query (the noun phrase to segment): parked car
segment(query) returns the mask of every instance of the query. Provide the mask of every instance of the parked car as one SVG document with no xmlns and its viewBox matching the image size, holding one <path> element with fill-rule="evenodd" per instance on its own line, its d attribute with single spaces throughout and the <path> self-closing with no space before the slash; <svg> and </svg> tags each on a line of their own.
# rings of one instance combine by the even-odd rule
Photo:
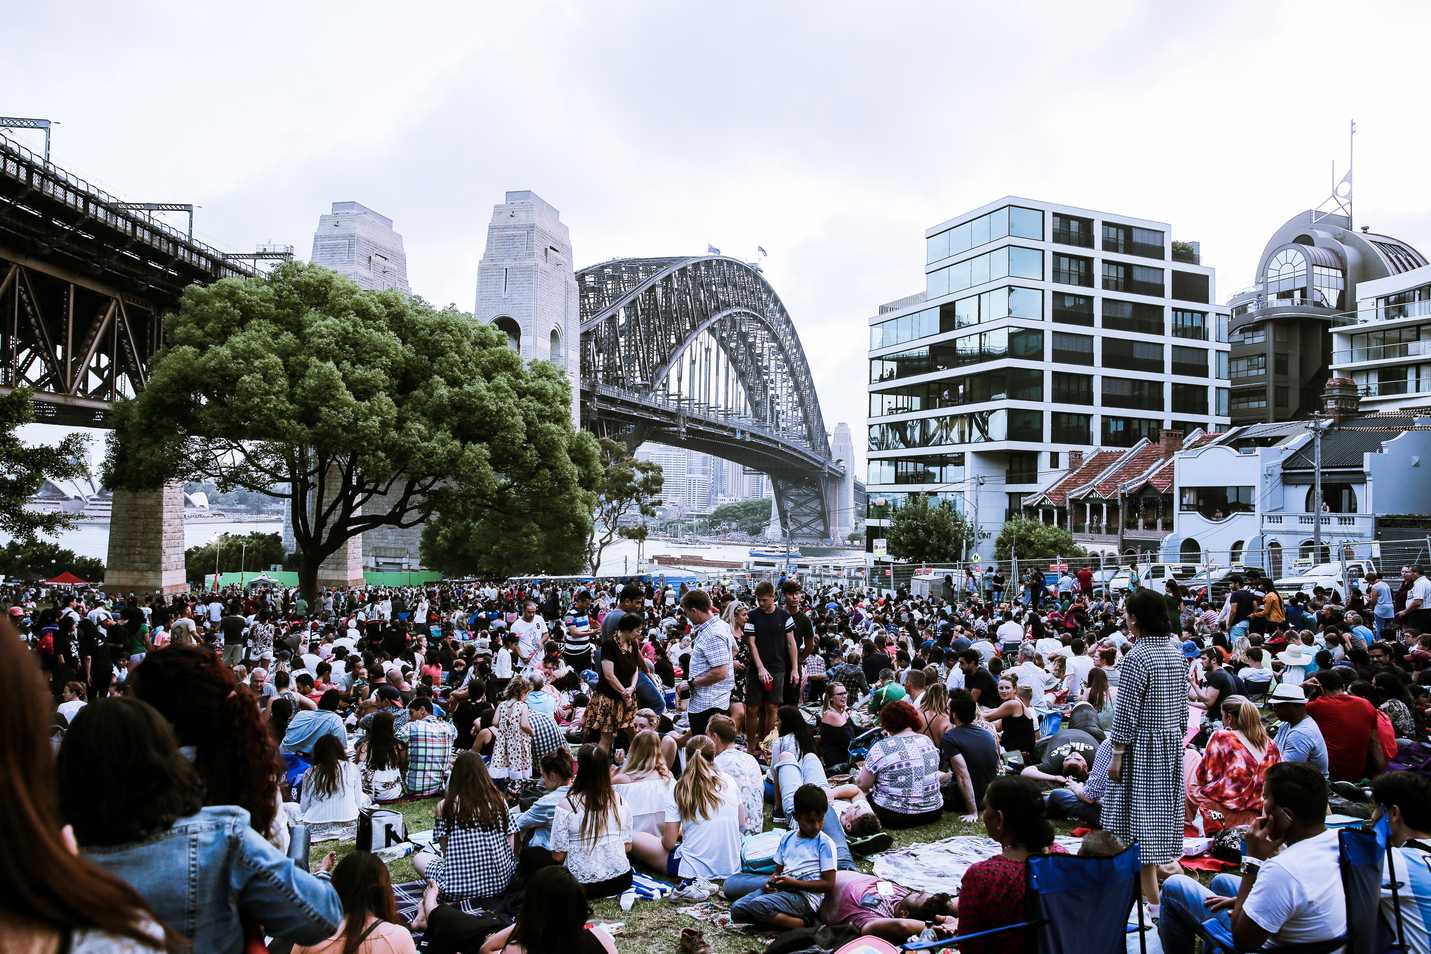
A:
<svg viewBox="0 0 1431 954">
<path fill-rule="evenodd" d="M 1220 607 L 1225 600 L 1231 588 L 1229 578 L 1234 575 L 1239 575 L 1248 580 L 1255 580 L 1268 577 L 1262 568 L 1240 564 L 1236 564 L 1232 566 L 1204 571 L 1185 581 L 1191 599 L 1197 601 L 1205 599 L 1214 607 Z"/>
<path fill-rule="evenodd" d="M 1197 574 L 1197 565 L 1178 563 L 1170 564 L 1154 563 L 1118 570 L 1109 581 L 1108 586 L 1110 593 L 1119 593 L 1129 588 L 1134 572 L 1137 572 L 1138 586 L 1153 589 L 1161 594 L 1168 579 L 1176 579 L 1180 584 Z"/>
<path fill-rule="evenodd" d="M 1293 575 L 1276 580 L 1277 589 L 1285 594 L 1300 592 L 1311 594 L 1319 586 L 1328 589 L 1334 589 L 1345 596 L 1344 588 L 1349 587 L 1357 591 L 1362 591 L 1365 574 L 1377 570 L 1372 560 L 1350 560 L 1317 564 Z"/>
</svg>

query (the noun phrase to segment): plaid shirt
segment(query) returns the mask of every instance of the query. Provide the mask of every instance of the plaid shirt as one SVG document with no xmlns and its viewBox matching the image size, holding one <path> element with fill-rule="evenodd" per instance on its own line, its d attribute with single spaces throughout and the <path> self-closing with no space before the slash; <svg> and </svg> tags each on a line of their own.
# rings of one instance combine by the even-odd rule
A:
<svg viewBox="0 0 1431 954">
<path fill-rule="evenodd" d="M 453 724 L 430 715 L 422 719 L 409 721 L 397 735 L 397 740 L 407 744 L 407 767 L 404 781 L 408 795 L 427 795 L 439 792 L 451 763 L 456 730 Z"/>
<path fill-rule="evenodd" d="M 713 616 L 694 631 L 690 659 L 691 696 L 688 708 L 693 714 L 713 709 L 725 709 L 729 708 L 734 679 L 732 637 L 728 625 L 718 617 Z M 717 682 L 705 685 L 696 685 L 694 680 L 711 670 L 722 666 L 727 667 L 726 677 Z"/>
</svg>

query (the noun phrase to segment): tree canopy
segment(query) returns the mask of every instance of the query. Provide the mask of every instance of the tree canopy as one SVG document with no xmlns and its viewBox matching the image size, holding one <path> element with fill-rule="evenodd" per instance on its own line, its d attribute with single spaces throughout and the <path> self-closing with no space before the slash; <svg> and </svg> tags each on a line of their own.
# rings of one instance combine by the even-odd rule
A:
<svg viewBox="0 0 1431 954">
<path fill-rule="evenodd" d="M 563 373 L 544 361 L 525 366 L 501 332 L 451 308 L 440 310 L 393 291 L 367 292 L 325 268 L 288 262 L 265 276 L 226 280 L 185 290 L 177 312 L 166 317 L 167 345 L 155 358 L 146 388 L 133 399 L 116 404 L 105 471 L 111 487 L 152 488 L 172 480 L 213 480 L 222 493 L 242 488 L 281 500 L 288 508 L 297 549 L 300 587 L 312 598 L 320 564 L 354 536 L 382 526 L 413 527 L 440 508 L 459 519 L 503 525 L 532 523 L 531 512 L 553 507 L 588 519 L 600 473 L 596 441 L 571 425 L 569 384 Z"/>
<path fill-rule="evenodd" d="M 10 541 L 0 548 L 0 578 L 12 578 L 26 581 L 48 579 L 68 571 L 89 583 L 103 580 L 104 563 L 96 558 L 77 555 L 74 551 L 47 540 L 33 538 L 28 540 L 19 539 Z"/>
<path fill-rule="evenodd" d="M 887 537 L 889 554 L 895 558 L 922 563 L 945 563 L 958 561 L 964 557 L 966 545 L 972 540 L 972 526 L 946 499 L 931 505 L 929 497 L 912 495 L 906 505 L 894 511 Z"/>
<path fill-rule="evenodd" d="M 1007 520 L 995 542 L 995 556 L 998 561 L 1009 560 L 1015 542 L 1017 558 L 1035 560 L 1084 556 L 1087 552 L 1074 541 L 1070 532 L 1065 528 L 1049 526 L 1037 520 L 1025 518 Z"/>
<path fill-rule="evenodd" d="M 705 522 L 706 527 L 717 528 L 732 524 L 738 531 L 752 536 L 760 534 L 769 523 L 771 510 L 771 502 L 769 498 L 755 498 L 721 505 L 714 509 Z"/>
<path fill-rule="evenodd" d="M 25 444 L 18 437 L 18 428 L 33 421 L 33 394 L 23 387 L 0 397 L 0 532 L 20 540 L 33 540 L 37 534 L 49 534 L 71 526 L 74 520 L 73 514 L 27 510 L 28 499 L 40 490 L 46 480 L 68 480 L 86 476 L 89 472 L 86 452 L 88 441 L 83 435 L 71 434 L 54 446 Z"/>
<path fill-rule="evenodd" d="M 659 463 L 637 460 L 632 451 L 619 441 L 604 437 L 599 441 L 602 471 L 601 480 L 598 486 L 594 518 L 586 545 L 587 569 L 593 574 L 597 572 L 603 552 L 618 536 L 632 539 L 636 527 L 622 526 L 622 521 L 634 515 L 650 518 L 656 515 L 663 486 L 663 473 Z"/>
<path fill-rule="evenodd" d="M 214 541 L 186 549 L 185 554 L 186 579 L 201 589 L 218 567 L 220 573 L 247 571 L 256 575 L 271 566 L 284 564 L 285 555 L 280 534 L 255 531 L 245 534 L 222 534 Z"/>
</svg>

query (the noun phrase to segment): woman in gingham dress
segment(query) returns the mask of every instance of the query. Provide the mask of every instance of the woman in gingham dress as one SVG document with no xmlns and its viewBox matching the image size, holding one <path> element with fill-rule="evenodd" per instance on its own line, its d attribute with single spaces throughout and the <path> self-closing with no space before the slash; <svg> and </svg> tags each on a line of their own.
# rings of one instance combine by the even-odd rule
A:
<svg viewBox="0 0 1431 954">
<path fill-rule="evenodd" d="M 1137 639 L 1123 660 L 1110 740 L 1114 743 L 1108 789 L 1102 803 L 1101 825 L 1125 843 L 1139 842 L 1144 898 L 1156 905 L 1158 897 L 1157 866 L 1181 858 L 1183 839 L 1183 740 L 1187 723 L 1187 674 L 1179 643 L 1169 630 L 1167 605 L 1159 594 L 1142 588 L 1128 598 L 1125 609 L 1128 625 Z"/>
</svg>

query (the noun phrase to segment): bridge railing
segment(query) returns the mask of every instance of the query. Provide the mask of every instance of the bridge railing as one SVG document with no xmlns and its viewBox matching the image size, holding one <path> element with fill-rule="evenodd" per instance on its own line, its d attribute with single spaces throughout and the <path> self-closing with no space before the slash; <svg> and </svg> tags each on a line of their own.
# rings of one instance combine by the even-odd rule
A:
<svg viewBox="0 0 1431 954">
<path fill-rule="evenodd" d="M 0 173 L 9 179 L 65 205 L 171 258 L 180 260 L 221 277 L 234 277 L 254 274 L 250 269 L 226 260 L 223 252 L 189 237 L 185 233 L 146 213 L 122 208 L 120 200 L 89 182 L 36 155 L 27 148 L 4 135 L 0 135 Z"/>
</svg>

